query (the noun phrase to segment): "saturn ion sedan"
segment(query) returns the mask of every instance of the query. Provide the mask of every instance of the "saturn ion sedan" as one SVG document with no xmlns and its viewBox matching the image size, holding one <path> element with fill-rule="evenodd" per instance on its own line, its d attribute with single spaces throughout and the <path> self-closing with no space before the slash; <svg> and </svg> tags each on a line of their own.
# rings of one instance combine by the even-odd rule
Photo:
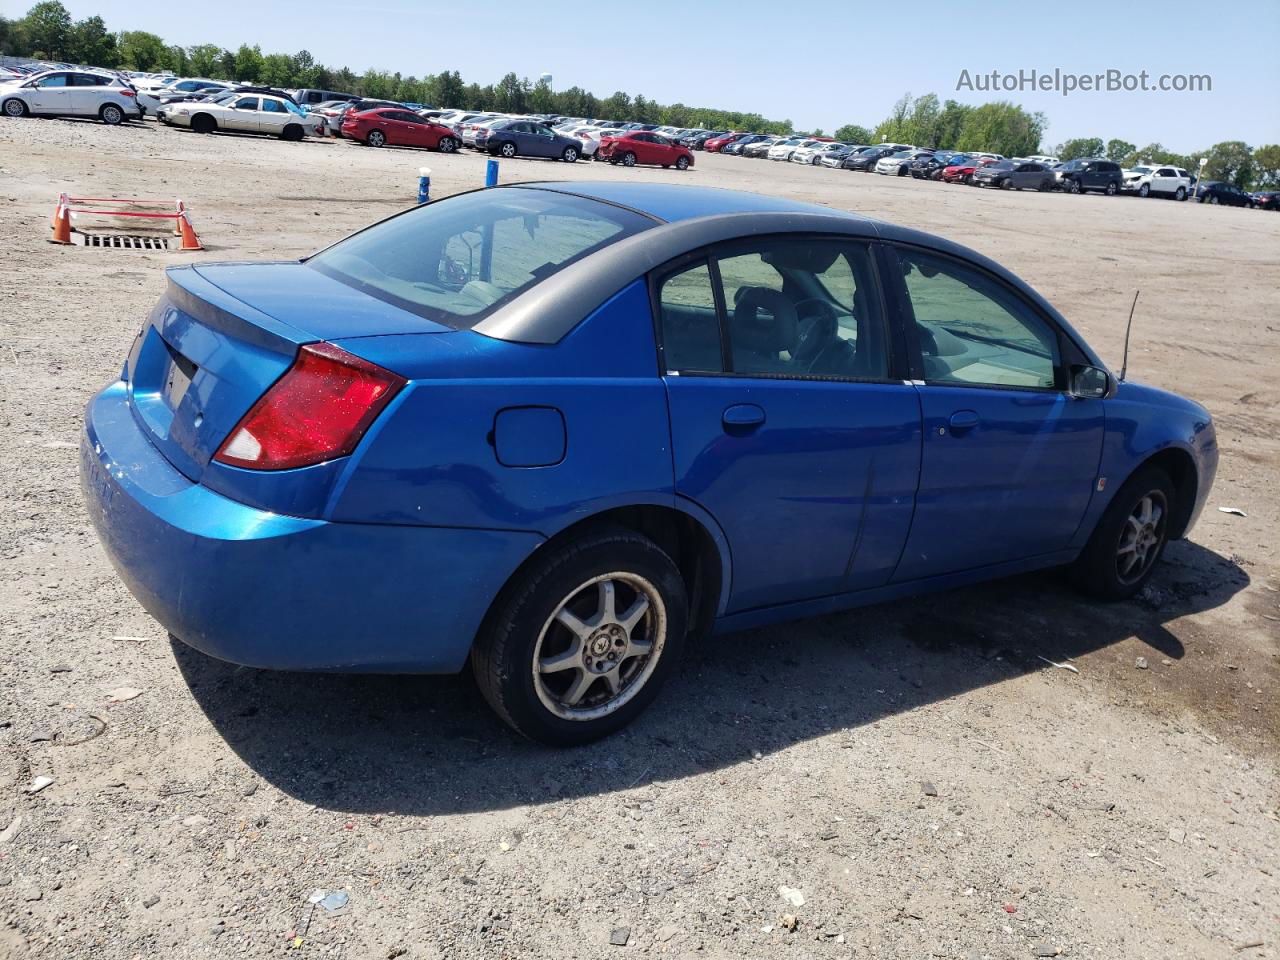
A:
<svg viewBox="0 0 1280 960">
<path fill-rule="evenodd" d="M 1209 413 L 1191 400 L 1114 377 L 1067 320 L 1026 284 L 989 259 L 935 236 L 821 207 L 745 193 L 634 182 L 515 184 L 456 196 L 393 216 L 300 261 L 170 267 L 165 291 L 130 345 L 120 376 L 88 404 L 80 453 L 83 494 L 103 544 L 130 591 L 172 635 L 207 654 L 243 665 L 294 670 L 432 673 L 471 669 L 491 707 L 522 734 L 553 744 L 580 743 L 616 730 L 640 714 L 675 671 L 684 647 L 710 635 L 1061 565 L 1093 596 L 1127 598 L 1145 584 L 1169 539 L 1184 536 L 1205 503 L 1219 458 Z"/>
</svg>

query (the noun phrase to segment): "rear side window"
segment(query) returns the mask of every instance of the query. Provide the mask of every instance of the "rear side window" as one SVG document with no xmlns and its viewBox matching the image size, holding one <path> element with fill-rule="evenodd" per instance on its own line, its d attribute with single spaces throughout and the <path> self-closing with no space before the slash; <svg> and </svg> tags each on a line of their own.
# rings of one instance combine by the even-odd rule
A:
<svg viewBox="0 0 1280 960">
<path fill-rule="evenodd" d="M 653 225 L 653 221 L 637 213 L 589 199 L 542 190 L 505 188 L 476 191 L 418 208 L 375 225 L 319 253 L 305 262 L 331 277 L 416 314 L 459 329 L 470 328 L 506 302 L 584 256 Z"/>
<path fill-rule="evenodd" d="M 268 98 L 263 98 L 262 103 L 262 111 L 267 112 L 284 113 L 288 112 L 282 103 Z"/>
</svg>

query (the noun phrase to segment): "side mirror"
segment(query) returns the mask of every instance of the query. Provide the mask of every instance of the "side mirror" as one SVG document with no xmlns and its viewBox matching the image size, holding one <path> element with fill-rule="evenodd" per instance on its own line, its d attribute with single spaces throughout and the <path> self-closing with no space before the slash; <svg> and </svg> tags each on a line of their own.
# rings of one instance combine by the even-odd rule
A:
<svg viewBox="0 0 1280 960">
<path fill-rule="evenodd" d="M 1079 399 L 1105 399 L 1115 394 L 1116 382 L 1112 375 L 1105 369 L 1088 365 L 1074 365 L 1071 369 L 1069 393 L 1073 397 Z"/>
</svg>

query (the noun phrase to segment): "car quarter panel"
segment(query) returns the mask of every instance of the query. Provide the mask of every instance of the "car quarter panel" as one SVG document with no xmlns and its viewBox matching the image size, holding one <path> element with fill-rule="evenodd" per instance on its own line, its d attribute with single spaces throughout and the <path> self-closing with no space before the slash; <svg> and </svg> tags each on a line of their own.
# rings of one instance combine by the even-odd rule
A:
<svg viewBox="0 0 1280 960">
<path fill-rule="evenodd" d="M 549 535 L 603 509 L 675 497 L 665 390 L 659 378 L 648 294 L 643 282 L 635 282 L 609 300 L 554 348 L 505 343 L 466 332 L 421 338 L 377 337 L 338 341 L 341 347 L 412 378 L 393 408 L 374 426 L 334 494 L 329 515 L 334 520 L 524 530 Z M 563 455 L 557 462 L 535 467 L 506 466 L 500 461 L 494 432 L 501 413 L 530 408 L 559 413 L 564 425 Z"/>
<path fill-rule="evenodd" d="M 389 672 L 455 672 L 463 667 L 473 638 L 497 590 L 542 540 L 536 534 L 364 524 L 339 524 L 279 515 L 228 499 L 180 474 L 153 446 L 129 411 L 125 384 L 118 381 L 89 403 L 81 445 L 81 482 L 87 509 L 109 558 L 135 597 L 170 633 L 207 654 L 237 663 L 261 668 Z"/>
</svg>

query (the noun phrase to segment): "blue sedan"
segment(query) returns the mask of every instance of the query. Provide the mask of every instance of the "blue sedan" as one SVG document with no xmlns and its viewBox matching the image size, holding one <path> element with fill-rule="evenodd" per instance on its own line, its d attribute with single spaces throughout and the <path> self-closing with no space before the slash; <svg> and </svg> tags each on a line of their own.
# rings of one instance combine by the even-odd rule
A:
<svg viewBox="0 0 1280 960">
<path fill-rule="evenodd" d="M 91 516 L 116 569 L 143 606 L 178 639 L 217 658 L 267 669 L 453 673 L 469 663 L 487 700 L 517 731 L 550 744 L 582 743 L 620 728 L 651 703 L 691 639 L 1054 566 L 1065 566 L 1091 596 L 1112 600 L 1132 596 L 1148 579 L 1168 540 L 1184 536 L 1202 510 L 1219 457 L 1210 415 L 1194 401 L 1116 378 L 1052 305 L 992 260 L 931 235 L 820 207 L 736 192 L 649 183 L 514 185 L 460 195 L 388 218 L 300 262 L 202 264 L 168 270 L 168 288 L 135 338 L 120 376 L 88 404 L 81 450 L 82 485 Z"/>
</svg>

